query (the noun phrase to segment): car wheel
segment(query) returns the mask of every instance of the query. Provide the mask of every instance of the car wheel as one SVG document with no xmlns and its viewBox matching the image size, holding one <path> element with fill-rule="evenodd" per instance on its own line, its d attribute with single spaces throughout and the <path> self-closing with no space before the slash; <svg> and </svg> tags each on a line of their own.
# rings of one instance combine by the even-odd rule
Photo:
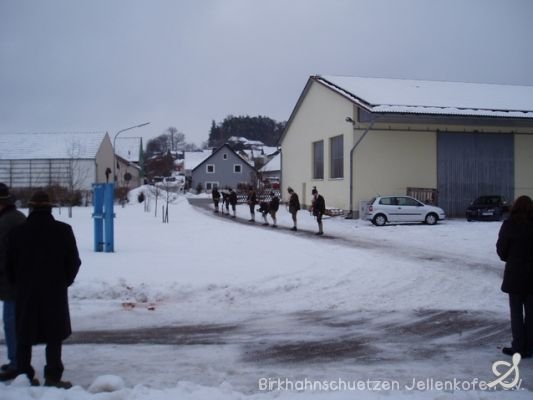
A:
<svg viewBox="0 0 533 400">
<path fill-rule="evenodd" d="M 387 220 L 386 216 L 382 214 L 379 214 L 375 216 L 372 221 L 376 226 L 382 226 L 386 224 Z"/>
<path fill-rule="evenodd" d="M 436 224 L 438 220 L 438 216 L 437 215 L 433 213 L 429 213 L 425 218 L 425 223 L 429 225 L 434 225 Z"/>
</svg>

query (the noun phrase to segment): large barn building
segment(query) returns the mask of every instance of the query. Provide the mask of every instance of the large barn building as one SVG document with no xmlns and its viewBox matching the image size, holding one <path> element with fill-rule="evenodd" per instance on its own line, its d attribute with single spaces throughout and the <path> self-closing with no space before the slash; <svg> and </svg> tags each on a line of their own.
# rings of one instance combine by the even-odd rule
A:
<svg viewBox="0 0 533 400">
<path fill-rule="evenodd" d="M 379 194 L 410 194 L 443 207 L 449 216 L 461 216 L 469 203 L 478 195 L 501 194 L 511 200 L 522 194 L 533 196 L 533 87 L 499 85 L 332 76 L 311 76 L 308 81 L 293 111 L 281 140 L 282 154 L 282 194 L 290 186 L 297 192 L 304 204 L 310 204 L 310 191 L 314 185 L 325 196 L 328 207 L 344 209 L 357 218 L 366 201 Z"/>
</svg>

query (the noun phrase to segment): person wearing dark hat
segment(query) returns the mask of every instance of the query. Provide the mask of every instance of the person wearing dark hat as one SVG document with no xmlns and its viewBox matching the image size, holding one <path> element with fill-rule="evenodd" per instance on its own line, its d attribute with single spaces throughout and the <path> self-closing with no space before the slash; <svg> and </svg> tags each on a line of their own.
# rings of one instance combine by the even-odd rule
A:
<svg viewBox="0 0 533 400">
<path fill-rule="evenodd" d="M 7 280 L 7 235 L 13 228 L 23 223 L 26 219 L 25 215 L 16 209 L 12 196 L 9 192 L 9 188 L 3 183 L 0 183 L 0 299 L 3 303 L 3 313 L 4 331 L 8 362 L 0 367 L 0 381 L 10 380 L 16 377 L 17 373 L 16 362 L 16 334 L 15 311 L 15 287 Z"/>
<path fill-rule="evenodd" d="M 326 209 L 325 205 L 325 201 L 323 197 L 317 191 L 315 186 L 312 191 L 313 200 L 312 205 L 312 211 L 317 220 L 319 231 L 315 234 L 319 235 L 323 235 L 323 230 L 322 217 L 324 214 Z"/>
<path fill-rule="evenodd" d="M 298 196 L 291 187 L 288 187 L 288 192 L 290 196 L 288 205 L 289 209 L 289 213 L 291 214 L 293 222 L 293 228 L 291 228 L 291 230 L 296 231 L 297 231 L 297 212 L 301 209 L 300 204 Z"/>
<path fill-rule="evenodd" d="M 30 213 L 25 223 L 14 228 L 9 232 L 7 253 L 8 259 L 8 277 L 16 287 L 17 368 L 19 374 L 26 374 L 32 383 L 37 383 L 34 378 L 35 372 L 31 365 L 32 345 L 39 344 L 46 344 L 46 365 L 44 369 L 45 386 L 51 386 L 61 388 L 71 388 L 70 382 L 61 381 L 64 369 L 61 356 L 62 342 L 72 333 L 68 302 L 68 287 L 73 283 L 81 264 L 74 234 L 70 225 L 55 220 L 51 212 L 53 206 L 47 193 L 39 190 L 32 197 L 29 203 Z"/>
</svg>

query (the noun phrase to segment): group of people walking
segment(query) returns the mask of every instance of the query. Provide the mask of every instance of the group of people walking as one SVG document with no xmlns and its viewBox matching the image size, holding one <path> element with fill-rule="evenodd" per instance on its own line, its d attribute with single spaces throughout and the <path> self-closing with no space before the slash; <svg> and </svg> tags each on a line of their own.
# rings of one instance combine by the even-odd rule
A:
<svg viewBox="0 0 533 400">
<path fill-rule="evenodd" d="M 246 202 L 249 207 L 250 217 L 249 222 L 256 222 L 255 216 L 256 206 L 259 205 L 257 211 L 261 213 L 264 226 L 269 226 L 268 215 L 272 220 L 272 227 L 277 227 L 277 214 L 280 204 L 280 199 L 274 191 L 270 191 L 270 200 L 258 201 L 256 191 L 251 187 L 247 194 Z M 220 191 L 215 187 L 211 193 L 215 213 L 221 212 L 230 216 L 230 206 L 231 208 L 231 214 L 232 218 L 236 218 L 237 193 L 232 189 L 224 190 Z M 319 194 L 315 186 L 312 191 L 312 202 L 310 211 L 316 218 L 318 225 L 318 230 L 317 235 L 323 235 L 323 229 L 322 218 L 326 210 L 325 201 L 322 195 Z M 297 214 L 301 207 L 298 195 L 291 187 L 288 187 L 289 200 L 288 203 L 288 210 L 291 215 L 293 223 L 292 231 L 297 231 Z"/>
<path fill-rule="evenodd" d="M 62 343 L 71 333 L 71 327 L 68 302 L 68 287 L 73 283 L 81 264 L 74 234 L 70 225 L 55 220 L 51 211 L 53 206 L 47 193 L 42 191 L 36 191 L 29 202 L 30 212 L 28 217 L 16 209 L 13 199 L 6 184 L 0 183 L 0 298 L 3 302 L 3 319 L 8 362 L 0 366 L 0 381 L 9 381 L 24 373 L 34 386 L 40 384 L 31 365 L 32 346 L 38 344 L 46 344 L 46 365 L 44 369 L 44 385 L 60 388 L 71 388 L 71 382 L 61 381 L 64 369 L 62 362 Z"/>
</svg>

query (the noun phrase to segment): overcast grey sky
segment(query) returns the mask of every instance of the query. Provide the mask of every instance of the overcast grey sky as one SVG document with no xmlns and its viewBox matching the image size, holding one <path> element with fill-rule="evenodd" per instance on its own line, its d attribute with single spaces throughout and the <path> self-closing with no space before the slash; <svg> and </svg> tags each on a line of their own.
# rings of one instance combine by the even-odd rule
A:
<svg viewBox="0 0 533 400">
<path fill-rule="evenodd" d="M 279 121 L 287 120 L 309 76 L 320 74 L 533 85 L 533 0 L 133 0 L 0 0 L 0 132 L 69 131 L 107 131 L 111 134 L 123 128 L 150 120 L 151 125 L 127 133 L 131 136 L 155 137 L 172 125 L 186 134 L 187 140 L 199 144 L 207 139 L 212 120 L 220 122 L 228 115 L 266 115 Z"/>
</svg>

